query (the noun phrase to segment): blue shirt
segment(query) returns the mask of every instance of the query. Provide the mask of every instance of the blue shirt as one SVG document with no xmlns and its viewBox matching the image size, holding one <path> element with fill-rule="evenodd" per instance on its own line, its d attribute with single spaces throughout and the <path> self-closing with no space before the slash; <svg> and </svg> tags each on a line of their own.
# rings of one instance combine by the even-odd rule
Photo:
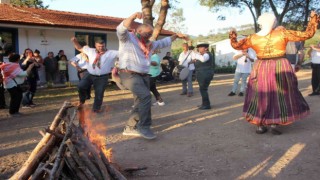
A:
<svg viewBox="0 0 320 180">
<path fill-rule="evenodd" d="M 151 62 L 155 62 L 158 64 L 155 66 L 150 65 L 149 71 L 148 74 L 150 74 L 152 78 L 153 77 L 157 77 L 160 73 L 161 72 L 160 65 L 160 58 L 158 54 L 153 54 L 151 57 Z"/>
</svg>

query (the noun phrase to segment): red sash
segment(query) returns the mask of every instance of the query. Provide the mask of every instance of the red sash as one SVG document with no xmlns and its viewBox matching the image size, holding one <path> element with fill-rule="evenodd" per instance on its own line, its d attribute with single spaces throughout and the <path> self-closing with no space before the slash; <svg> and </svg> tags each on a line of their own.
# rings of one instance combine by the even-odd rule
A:
<svg viewBox="0 0 320 180">
<path fill-rule="evenodd" d="M 92 66 L 94 70 L 96 66 L 100 69 L 101 62 L 100 61 L 101 57 L 107 50 L 103 52 L 97 52 L 96 50 L 96 57 L 94 61 Z"/>
<path fill-rule="evenodd" d="M 136 39 L 140 48 L 143 52 L 145 56 L 146 59 L 149 60 L 150 51 L 151 49 L 152 43 L 149 41 L 146 42 L 144 38 L 138 38 L 136 34 L 134 33 L 136 32 L 131 32 Z"/>
</svg>

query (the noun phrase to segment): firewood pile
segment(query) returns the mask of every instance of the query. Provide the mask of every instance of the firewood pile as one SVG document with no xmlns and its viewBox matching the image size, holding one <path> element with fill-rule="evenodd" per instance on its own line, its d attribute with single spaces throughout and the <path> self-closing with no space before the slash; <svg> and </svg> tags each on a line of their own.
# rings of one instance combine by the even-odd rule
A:
<svg viewBox="0 0 320 180">
<path fill-rule="evenodd" d="M 49 128 L 42 132 L 43 137 L 37 145 L 19 171 L 14 174 L 10 179 L 48 179 L 52 180 L 59 179 L 79 179 L 83 180 L 87 179 L 94 180 L 98 180 L 117 179 L 122 180 L 126 179 L 118 169 L 110 161 L 110 150 L 106 149 L 106 146 L 102 144 L 90 139 L 89 134 L 83 119 L 81 121 L 81 109 L 76 107 L 69 102 L 65 102 L 55 117 Z M 76 121 L 78 118 L 78 124 Z"/>
</svg>

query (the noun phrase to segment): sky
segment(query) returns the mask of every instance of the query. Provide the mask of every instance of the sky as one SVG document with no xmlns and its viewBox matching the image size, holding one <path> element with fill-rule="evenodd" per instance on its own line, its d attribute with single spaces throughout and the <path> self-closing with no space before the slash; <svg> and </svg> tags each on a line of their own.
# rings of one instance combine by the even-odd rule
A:
<svg viewBox="0 0 320 180">
<path fill-rule="evenodd" d="M 222 13 L 228 18 L 224 21 L 218 21 L 217 19 L 218 13 L 213 13 L 209 11 L 207 7 L 200 6 L 198 0 L 180 0 L 180 3 L 176 5 L 179 8 L 183 8 L 184 12 L 185 22 L 188 30 L 186 33 L 190 35 L 196 36 L 201 35 L 208 35 L 211 30 L 215 31 L 219 28 L 233 27 L 245 24 L 253 24 L 252 16 L 250 14 L 248 10 L 240 14 L 238 9 L 231 9 L 225 10 L 219 13 Z M 43 0 L 44 5 L 49 5 L 49 9 L 82 13 L 102 15 L 109 16 L 125 18 L 136 12 L 141 11 L 141 0 Z"/>
</svg>

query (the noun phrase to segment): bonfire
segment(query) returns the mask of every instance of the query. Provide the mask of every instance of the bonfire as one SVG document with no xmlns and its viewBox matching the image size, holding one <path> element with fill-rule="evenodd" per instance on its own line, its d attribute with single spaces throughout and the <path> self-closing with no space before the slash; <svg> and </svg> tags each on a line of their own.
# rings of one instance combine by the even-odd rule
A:
<svg viewBox="0 0 320 180">
<path fill-rule="evenodd" d="M 88 113 L 84 109 L 74 105 L 69 102 L 64 102 L 64 103 L 52 122 L 51 126 L 40 133 L 44 136 L 42 138 L 30 155 L 27 161 L 23 165 L 20 170 L 13 175 L 10 179 L 48 179 L 52 180 L 59 179 L 79 179 L 83 180 L 87 179 L 94 180 L 117 179 L 122 180 L 126 179 L 121 172 L 119 168 L 112 163 L 112 151 L 106 147 L 105 137 L 97 132 L 92 128 Z"/>
</svg>

